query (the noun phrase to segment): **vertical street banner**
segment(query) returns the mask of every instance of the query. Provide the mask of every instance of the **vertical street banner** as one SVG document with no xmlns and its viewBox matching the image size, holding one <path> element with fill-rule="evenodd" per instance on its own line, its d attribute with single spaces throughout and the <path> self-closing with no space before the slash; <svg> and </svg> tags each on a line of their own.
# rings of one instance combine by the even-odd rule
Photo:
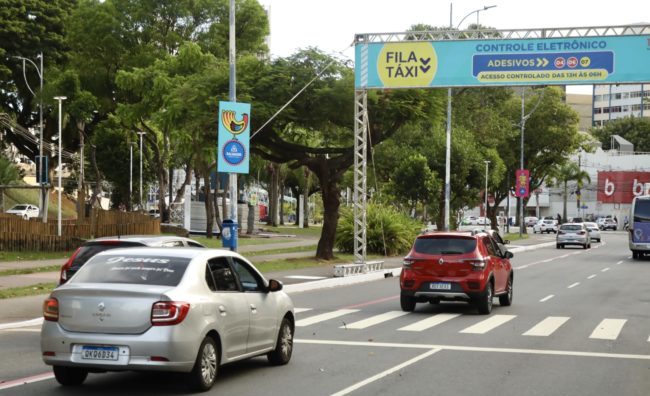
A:
<svg viewBox="0 0 650 396">
<path fill-rule="evenodd" d="M 217 166 L 219 172 L 249 174 L 249 166 L 250 114 L 251 104 L 245 103 L 219 101 L 218 131 Z"/>
<path fill-rule="evenodd" d="M 520 197 L 528 197 L 530 193 L 529 188 L 529 170 L 525 169 L 520 169 L 516 171 L 516 181 L 515 196 Z"/>
</svg>

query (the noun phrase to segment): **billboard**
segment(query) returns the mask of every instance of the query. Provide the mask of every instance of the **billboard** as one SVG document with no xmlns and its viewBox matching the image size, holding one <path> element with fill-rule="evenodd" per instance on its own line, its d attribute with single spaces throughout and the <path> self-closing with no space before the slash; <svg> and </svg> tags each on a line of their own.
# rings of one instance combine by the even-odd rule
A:
<svg viewBox="0 0 650 396">
<path fill-rule="evenodd" d="M 447 87 L 462 86 L 548 85 L 630 83 L 649 81 L 647 67 L 650 62 L 650 35 L 630 35 L 625 36 L 581 37 L 544 39 L 511 39 L 436 41 L 411 41 L 380 43 L 358 43 L 355 47 L 355 88 L 362 89 Z"/>
<path fill-rule="evenodd" d="M 528 197 L 530 194 L 530 190 L 529 185 L 530 181 L 529 174 L 529 170 L 525 169 L 520 169 L 516 171 L 516 178 L 515 197 Z"/>
<path fill-rule="evenodd" d="M 598 171 L 598 182 L 597 201 L 604 203 L 617 203 L 630 204 L 632 200 L 635 196 L 650 195 L 650 172 L 628 171 Z"/>
<path fill-rule="evenodd" d="M 226 173 L 236 173 L 249 174 L 249 169 L 250 113 L 251 105 L 247 103 L 230 102 L 220 101 L 219 106 L 218 133 L 217 168 L 219 172 Z"/>
</svg>

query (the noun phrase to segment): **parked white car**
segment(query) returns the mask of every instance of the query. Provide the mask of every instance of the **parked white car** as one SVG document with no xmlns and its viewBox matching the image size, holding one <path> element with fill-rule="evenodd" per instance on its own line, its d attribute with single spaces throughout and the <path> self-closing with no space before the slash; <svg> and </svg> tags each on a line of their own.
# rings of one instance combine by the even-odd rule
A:
<svg viewBox="0 0 650 396">
<path fill-rule="evenodd" d="M 26 220 L 30 218 L 37 218 L 41 212 L 37 206 L 29 204 L 18 204 L 5 212 L 9 214 L 14 214 L 19 216 Z"/>
<path fill-rule="evenodd" d="M 555 233 L 557 232 L 557 228 L 556 221 L 554 220 L 539 220 L 533 227 L 533 233 L 549 233 L 553 232 Z"/>
<path fill-rule="evenodd" d="M 599 242 L 601 241 L 601 236 L 599 228 L 597 224 L 598 223 L 590 222 L 585 222 L 584 224 L 589 232 L 589 233 L 591 240 Z"/>
</svg>

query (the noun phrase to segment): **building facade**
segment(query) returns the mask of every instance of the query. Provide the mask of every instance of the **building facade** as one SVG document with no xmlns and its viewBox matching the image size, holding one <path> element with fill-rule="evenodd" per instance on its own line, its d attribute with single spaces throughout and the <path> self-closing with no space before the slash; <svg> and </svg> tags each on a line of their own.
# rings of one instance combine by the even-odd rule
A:
<svg viewBox="0 0 650 396">
<path fill-rule="evenodd" d="M 597 127 L 605 125 L 609 121 L 630 116 L 639 117 L 650 117 L 650 84 L 622 84 L 620 85 L 593 85 L 593 118 L 592 125 Z"/>
</svg>

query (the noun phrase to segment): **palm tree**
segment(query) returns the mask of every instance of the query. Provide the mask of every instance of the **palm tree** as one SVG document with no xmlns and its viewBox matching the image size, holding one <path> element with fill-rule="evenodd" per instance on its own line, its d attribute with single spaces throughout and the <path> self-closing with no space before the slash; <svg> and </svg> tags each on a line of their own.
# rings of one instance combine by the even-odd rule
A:
<svg viewBox="0 0 650 396">
<path fill-rule="evenodd" d="M 549 186 L 558 185 L 563 187 L 563 219 L 567 219 L 567 209 L 568 183 L 571 181 L 575 181 L 579 191 L 583 186 L 585 181 L 590 184 L 591 180 L 589 174 L 585 171 L 580 169 L 580 168 L 575 162 L 567 162 L 557 166 L 550 175 L 550 179 Z"/>
</svg>

